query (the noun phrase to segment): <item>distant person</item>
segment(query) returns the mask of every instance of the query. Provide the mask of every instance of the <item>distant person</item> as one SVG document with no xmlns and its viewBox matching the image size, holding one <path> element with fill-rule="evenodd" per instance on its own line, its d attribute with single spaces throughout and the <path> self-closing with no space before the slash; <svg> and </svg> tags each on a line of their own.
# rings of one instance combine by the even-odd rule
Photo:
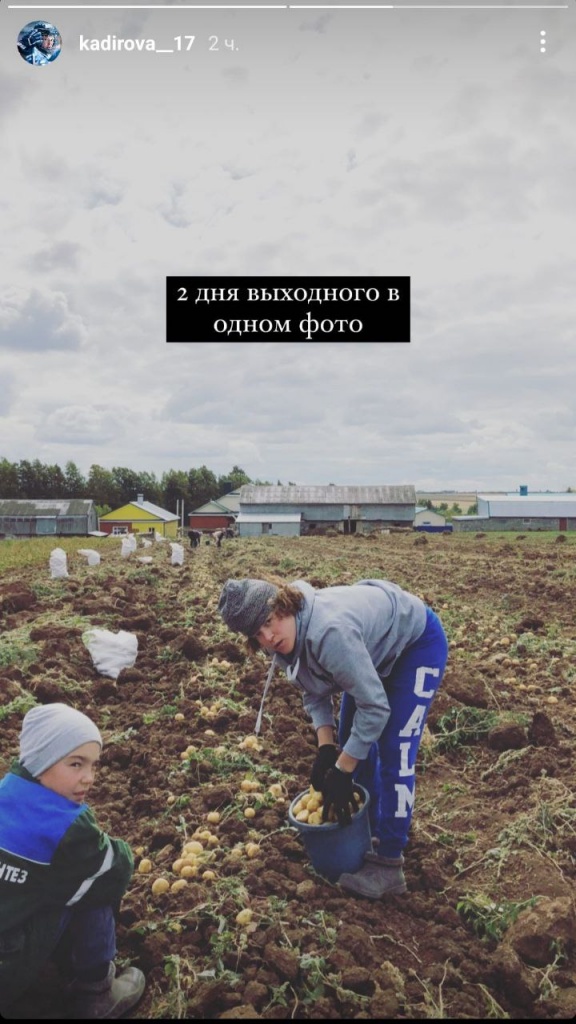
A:
<svg viewBox="0 0 576 1024">
<path fill-rule="evenodd" d="M 190 542 L 192 548 L 198 547 L 201 543 L 202 533 L 198 530 L 188 530 L 188 535 Z"/>
<path fill-rule="evenodd" d="M 227 627 L 248 637 L 251 650 L 262 648 L 274 655 L 300 693 L 317 734 L 319 749 L 309 778 L 313 787 L 323 793 L 324 821 L 332 808 L 341 826 L 349 825 L 354 807 L 353 782 L 361 783 L 370 793 L 370 820 L 374 847 L 358 872 L 341 874 L 337 883 L 352 893 L 374 899 L 406 892 L 406 881 L 402 870 L 414 803 L 415 762 L 429 708 L 443 675 L 447 658 L 447 641 L 439 618 L 418 597 L 383 579 L 362 580 L 353 585 L 328 587 L 317 590 L 303 580 L 279 587 L 267 581 L 255 579 L 227 580 L 222 590 L 218 608 Z M 336 746 L 333 699 L 342 694 Z"/>
<path fill-rule="evenodd" d="M 65 973 L 68 1017 L 72 1019 L 117 1019 L 135 1005 L 144 991 L 145 980 L 141 970 L 131 967 L 116 975 L 115 915 L 133 872 L 133 856 L 126 841 L 111 838 L 99 828 L 85 800 L 92 785 L 103 741 L 93 720 L 68 705 L 58 703 L 35 707 L 23 718 L 19 759 L 0 783 L 0 1014 L 10 1019 L 13 1004 L 35 980 L 44 963 L 53 955 Z"/>
<path fill-rule="evenodd" d="M 224 529 L 220 529 L 213 532 L 213 537 L 216 542 L 218 548 L 220 548 L 221 544 L 226 532 Z"/>
<path fill-rule="evenodd" d="M 20 33 L 18 39 L 17 46 L 21 56 L 29 63 L 37 65 L 47 64 L 55 60 L 60 53 L 62 42 L 60 34 L 56 28 L 48 22 L 29 22 Z"/>
</svg>

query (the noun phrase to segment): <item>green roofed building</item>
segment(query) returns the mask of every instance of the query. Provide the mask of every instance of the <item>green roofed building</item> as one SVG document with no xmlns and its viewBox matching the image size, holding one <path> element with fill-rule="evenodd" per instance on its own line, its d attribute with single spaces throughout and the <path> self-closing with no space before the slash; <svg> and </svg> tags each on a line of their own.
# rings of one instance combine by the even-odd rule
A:
<svg viewBox="0 0 576 1024">
<path fill-rule="evenodd" d="M 72 536 L 86 536 L 97 529 L 97 516 L 92 499 L 0 499 L 0 537 Z"/>
</svg>

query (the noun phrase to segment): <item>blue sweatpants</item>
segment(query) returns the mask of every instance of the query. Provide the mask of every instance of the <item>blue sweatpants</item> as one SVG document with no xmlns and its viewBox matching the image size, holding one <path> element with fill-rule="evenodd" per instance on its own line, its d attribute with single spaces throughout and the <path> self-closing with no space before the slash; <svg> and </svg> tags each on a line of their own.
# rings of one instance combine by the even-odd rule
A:
<svg viewBox="0 0 576 1024">
<path fill-rule="evenodd" d="M 114 913 L 110 906 L 84 907 L 81 901 L 73 907 L 64 910 L 61 916 L 59 941 L 61 945 L 60 956 L 55 957 L 61 962 L 66 960 L 72 973 L 81 980 L 95 980 L 105 976 L 108 965 L 116 956 L 116 930 Z"/>
<path fill-rule="evenodd" d="M 383 682 L 391 710 L 390 717 L 378 741 L 372 744 L 367 758 L 358 765 L 354 773 L 354 779 L 368 790 L 370 797 L 370 821 L 372 836 L 379 841 L 376 850 L 383 857 L 399 857 L 407 843 L 414 801 L 415 787 L 415 763 L 424 726 L 430 705 L 442 679 L 448 654 L 448 645 L 441 622 L 433 611 L 427 607 L 427 620 L 425 630 L 417 640 L 406 649 L 396 662 L 391 673 Z M 354 698 L 344 692 L 341 704 L 338 734 L 339 743 L 342 748 L 350 734 L 356 707 Z"/>
</svg>

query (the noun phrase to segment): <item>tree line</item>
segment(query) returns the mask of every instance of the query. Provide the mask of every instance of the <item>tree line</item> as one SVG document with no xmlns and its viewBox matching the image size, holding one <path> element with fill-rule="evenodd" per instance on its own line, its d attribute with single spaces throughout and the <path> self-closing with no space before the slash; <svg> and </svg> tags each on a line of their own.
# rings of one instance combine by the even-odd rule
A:
<svg viewBox="0 0 576 1024">
<path fill-rule="evenodd" d="M 13 464 L 3 457 L 0 461 L 0 499 L 61 499 L 84 498 L 93 500 L 101 515 L 136 499 L 138 494 L 144 494 L 144 499 L 169 511 L 176 511 L 177 504 L 183 501 L 186 515 L 201 505 L 245 484 L 266 484 L 270 481 L 252 480 L 240 467 L 234 466 L 229 473 L 218 476 L 205 466 L 183 470 L 168 470 L 158 478 L 155 473 L 134 471 L 125 467 L 114 467 L 109 470 L 94 463 L 85 477 L 73 461 L 68 461 L 63 470 L 57 465 L 42 464 L 38 459 L 32 461 L 22 460 Z"/>
</svg>

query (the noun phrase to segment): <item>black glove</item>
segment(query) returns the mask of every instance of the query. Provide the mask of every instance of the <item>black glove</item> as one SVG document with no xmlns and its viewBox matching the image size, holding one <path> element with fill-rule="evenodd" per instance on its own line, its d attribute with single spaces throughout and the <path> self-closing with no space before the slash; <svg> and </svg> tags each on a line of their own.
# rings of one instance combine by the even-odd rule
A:
<svg viewBox="0 0 576 1024">
<path fill-rule="evenodd" d="M 325 776 L 328 770 L 334 766 L 338 756 L 338 748 L 333 744 L 325 744 L 320 746 L 314 762 L 310 779 L 310 783 L 315 790 L 321 791 Z"/>
<path fill-rule="evenodd" d="M 351 772 L 340 771 L 336 766 L 327 771 L 321 788 L 324 799 L 322 820 L 326 823 L 331 807 L 334 811 L 341 827 L 351 824 L 351 812 L 355 810 L 355 803 L 353 795 L 353 776 Z"/>
<path fill-rule="evenodd" d="M 37 27 L 30 32 L 25 41 L 27 46 L 33 47 L 38 45 L 42 43 L 43 39 L 43 33 Z"/>
</svg>

